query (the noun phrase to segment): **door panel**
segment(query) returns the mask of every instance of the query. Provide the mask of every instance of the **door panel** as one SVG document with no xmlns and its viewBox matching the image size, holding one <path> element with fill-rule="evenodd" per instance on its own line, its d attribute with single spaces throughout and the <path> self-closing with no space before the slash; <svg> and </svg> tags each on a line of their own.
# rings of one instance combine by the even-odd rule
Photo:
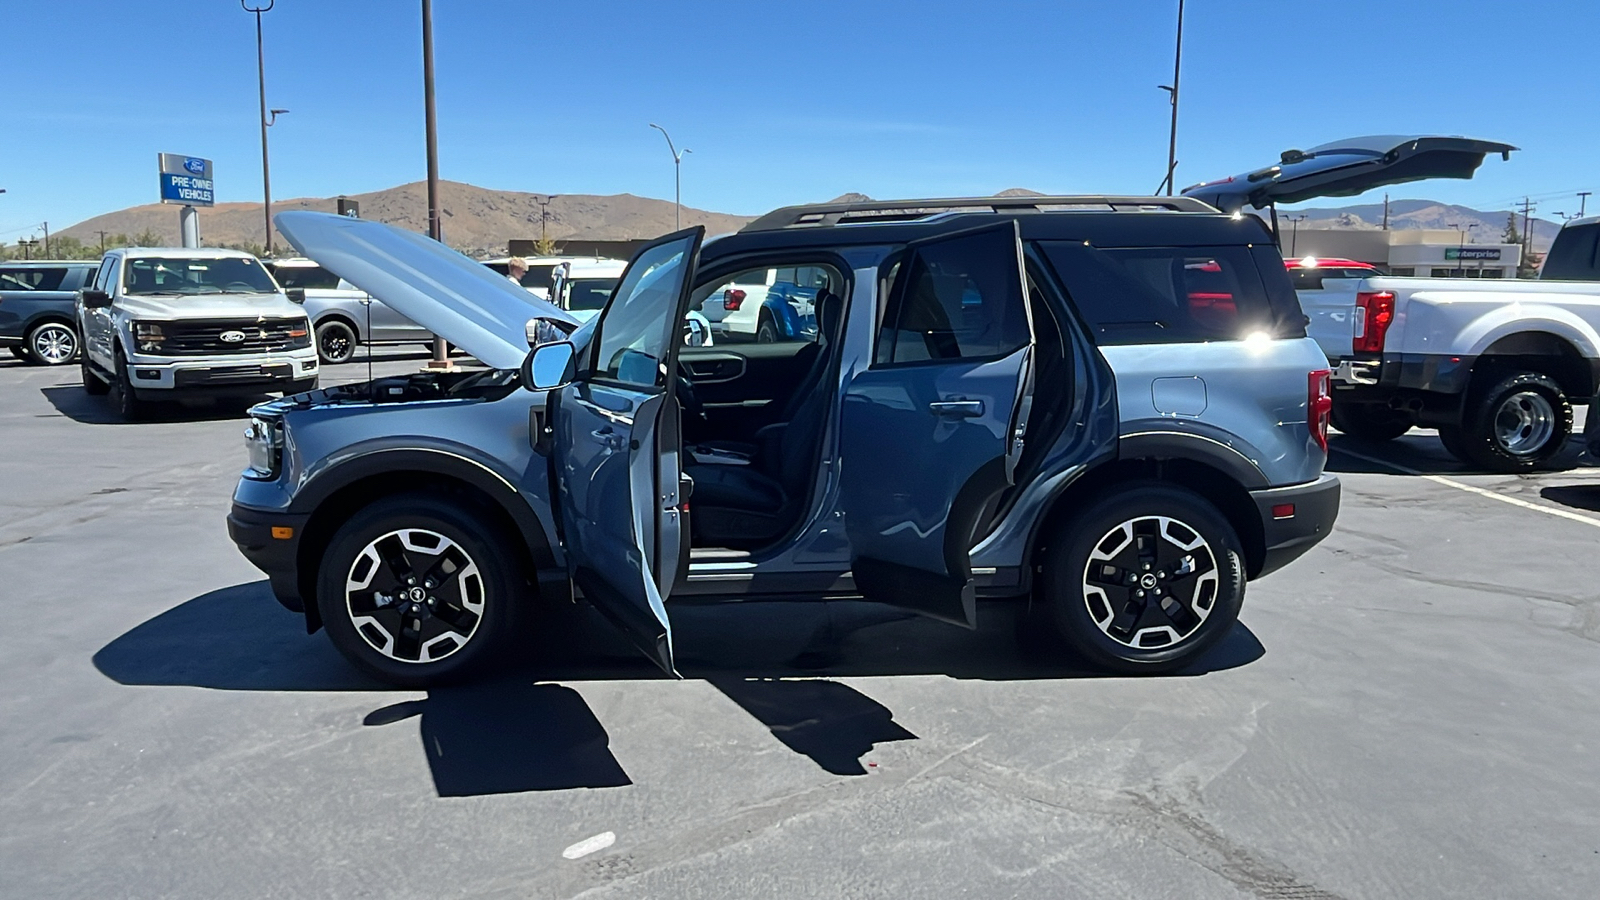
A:
<svg viewBox="0 0 1600 900">
<path fill-rule="evenodd" d="M 690 440 L 728 439 L 747 440 L 758 428 L 771 423 L 788 402 L 801 379 L 810 369 L 821 349 L 814 342 L 790 342 L 786 343 L 717 345 L 709 348 L 685 348 L 680 355 L 682 366 L 705 413 L 705 421 L 687 424 Z"/>
<path fill-rule="evenodd" d="M 968 627 L 976 627 L 969 553 L 978 518 L 988 501 L 1010 483 L 1031 396 L 1033 339 L 1023 287 L 1021 244 L 1014 221 L 911 244 L 889 297 L 872 367 L 852 378 L 846 390 L 841 423 L 841 493 L 856 585 L 865 596 Z"/>
<path fill-rule="evenodd" d="M 578 381 L 558 391 L 552 420 L 560 512 L 574 580 L 587 597 L 649 657 L 667 672 L 675 675 L 670 624 L 664 603 L 686 562 L 688 543 L 681 525 L 679 440 L 675 388 L 679 325 L 704 228 L 695 228 L 656 241 L 638 251 L 598 322 Z"/>
</svg>

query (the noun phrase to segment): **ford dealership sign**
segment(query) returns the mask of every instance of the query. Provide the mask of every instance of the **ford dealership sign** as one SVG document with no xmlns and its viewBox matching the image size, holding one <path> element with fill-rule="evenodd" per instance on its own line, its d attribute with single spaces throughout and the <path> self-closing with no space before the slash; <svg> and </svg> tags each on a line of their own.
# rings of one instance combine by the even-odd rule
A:
<svg viewBox="0 0 1600 900">
<path fill-rule="evenodd" d="M 160 179 L 160 201 L 164 203 L 211 207 L 214 203 L 214 189 L 211 160 L 177 154 L 160 153 L 159 157 Z"/>
</svg>

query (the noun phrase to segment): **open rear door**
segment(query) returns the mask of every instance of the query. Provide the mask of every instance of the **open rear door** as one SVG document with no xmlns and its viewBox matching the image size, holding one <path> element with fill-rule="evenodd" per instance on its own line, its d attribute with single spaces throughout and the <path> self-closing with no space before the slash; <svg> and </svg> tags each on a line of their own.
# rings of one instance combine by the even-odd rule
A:
<svg viewBox="0 0 1600 900">
<path fill-rule="evenodd" d="M 1010 484 L 1031 402 L 1033 339 L 1019 229 L 1014 219 L 996 225 L 933 237 L 907 246 L 882 315 L 873 365 L 852 377 L 844 397 L 841 426 L 841 488 L 855 584 L 864 596 L 968 627 L 976 627 L 969 554 L 978 520 L 990 500 Z"/>
<path fill-rule="evenodd" d="M 665 607 L 687 540 L 680 511 L 678 411 L 674 391 L 679 334 L 694 264 L 705 230 L 699 226 L 656 240 L 635 254 L 605 309 L 581 359 L 576 379 L 559 392 L 552 421 L 560 513 L 574 580 L 585 595 L 647 655 L 670 674 L 675 674 L 671 630 Z"/>
</svg>

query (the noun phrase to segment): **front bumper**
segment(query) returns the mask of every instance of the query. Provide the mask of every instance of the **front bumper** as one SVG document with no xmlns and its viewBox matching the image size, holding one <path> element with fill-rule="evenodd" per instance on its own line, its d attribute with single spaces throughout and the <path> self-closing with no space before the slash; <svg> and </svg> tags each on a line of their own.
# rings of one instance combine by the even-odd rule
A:
<svg viewBox="0 0 1600 900">
<path fill-rule="evenodd" d="M 1262 567 L 1252 577 L 1258 578 L 1283 567 L 1305 553 L 1330 533 L 1338 513 L 1340 502 L 1340 484 L 1336 476 L 1324 473 L 1318 480 L 1305 484 L 1249 492 L 1261 518 L 1264 550 Z"/>
<path fill-rule="evenodd" d="M 229 393 L 244 394 L 293 389 L 318 377 L 319 361 L 314 349 L 267 355 L 251 355 L 239 357 L 211 356 L 178 359 L 135 355 L 128 361 L 129 376 L 137 394 L 143 397 L 152 395 L 157 399 L 166 392 L 225 394 Z"/>
<path fill-rule="evenodd" d="M 299 584 L 298 561 L 298 548 L 308 516 L 258 510 L 235 503 L 226 519 L 229 535 L 246 559 L 267 575 L 274 595 L 283 606 L 295 612 L 304 612 L 305 607 Z"/>
</svg>

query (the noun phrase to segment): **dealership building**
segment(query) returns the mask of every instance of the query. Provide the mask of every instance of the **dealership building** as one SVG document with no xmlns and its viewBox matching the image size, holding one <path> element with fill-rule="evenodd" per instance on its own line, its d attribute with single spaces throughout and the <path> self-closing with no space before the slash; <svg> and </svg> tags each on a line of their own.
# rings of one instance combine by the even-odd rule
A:
<svg viewBox="0 0 1600 900">
<path fill-rule="evenodd" d="M 1365 230 L 1291 228 L 1290 224 L 1281 220 L 1283 254 L 1286 258 L 1319 257 L 1355 259 L 1381 266 L 1396 276 L 1514 278 L 1520 263 L 1521 247 L 1516 244 L 1463 242 L 1461 232 L 1451 229 Z"/>
</svg>

